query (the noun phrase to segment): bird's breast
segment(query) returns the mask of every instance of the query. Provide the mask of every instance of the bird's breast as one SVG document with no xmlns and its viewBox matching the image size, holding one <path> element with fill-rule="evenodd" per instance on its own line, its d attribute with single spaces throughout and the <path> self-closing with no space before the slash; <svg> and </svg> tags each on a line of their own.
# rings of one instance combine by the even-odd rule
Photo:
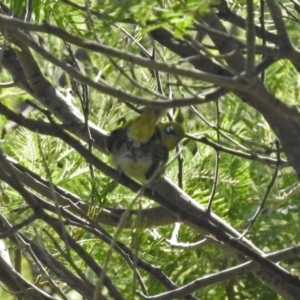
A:
<svg viewBox="0 0 300 300">
<path fill-rule="evenodd" d="M 124 143 L 122 146 L 114 151 L 111 156 L 111 162 L 114 167 L 122 171 L 128 176 L 133 178 L 141 182 L 146 182 L 145 174 L 151 166 L 152 162 L 152 155 L 148 148 L 147 150 L 142 147 L 136 147 L 131 143 Z"/>
</svg>

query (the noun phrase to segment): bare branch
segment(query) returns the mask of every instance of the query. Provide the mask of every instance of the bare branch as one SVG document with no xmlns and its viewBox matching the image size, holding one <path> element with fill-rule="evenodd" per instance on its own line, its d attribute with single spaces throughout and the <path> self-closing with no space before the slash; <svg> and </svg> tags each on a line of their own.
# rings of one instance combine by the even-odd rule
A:
<svg viewBox="0 0 300 300">
<path fill-rule="evenodd" d="M 249 74 L 253 74 L 254 72 L 255 58 L 255 36 L 254 15 L 254 9 L 253 0 L 247 0 L 247 25 L 246 29 L 247 45 L 247 57 L 245 69 L 245 72 Z"/>
</svg>

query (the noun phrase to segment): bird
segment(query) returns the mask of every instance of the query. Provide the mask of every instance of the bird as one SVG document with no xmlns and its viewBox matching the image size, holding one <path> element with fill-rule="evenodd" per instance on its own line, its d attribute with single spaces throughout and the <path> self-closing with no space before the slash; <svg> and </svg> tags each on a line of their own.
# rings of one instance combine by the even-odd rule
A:
<svg viewBox="0 0 300 300">
<path fill-rule="evenodd" d="M 155 109 L 146 107 L 139 116 L 130 120 L 125 124 L 127 136 L 134 142 L 137 147 L 142 143 L 147 142 L 153 135 L 155 130 L 155 126 L 160 122 L 161 118 L 165 115 L 166 111 L 162 109 Z"/>
<path fill-rule="evenodd" d="M 142 129 L 139 133 L 138 139 L 128 135 L 128 126 L 121 127 L 111 132 L 107 142 L 107 148 L 111 155 L 111 165 L 126 175 L 144 184 L 154 176 L 158 178 L 162 175 L 164 167 L 168 160 L 169 156 L 169 152 L 173 150 L 183 138 L 185 134 L 184 130 L 181 124 L 174 122 L 155 125 L 152 130 L 153 134 L 149 136 L 150 130 L 146 131 L 148 135 L 146 139 L 142 139 Z"/>
</svg>

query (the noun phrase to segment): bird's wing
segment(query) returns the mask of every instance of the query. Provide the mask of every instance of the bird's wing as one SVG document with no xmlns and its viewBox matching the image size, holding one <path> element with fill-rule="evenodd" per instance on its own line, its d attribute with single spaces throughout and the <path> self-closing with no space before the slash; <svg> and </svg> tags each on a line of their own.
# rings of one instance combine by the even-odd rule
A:
<svg viewBox="0 0 300 300">
<path fill-rule="evenodd" d="M 126 134 L 126 130 L 123 128 L 120 128 L 113 130 L 110 134 L 106 139 L 106 144 L 107 150 L 111 153 L 121 148 L 121 147 L 128 139 L 127 135 Z"/>
</svg>

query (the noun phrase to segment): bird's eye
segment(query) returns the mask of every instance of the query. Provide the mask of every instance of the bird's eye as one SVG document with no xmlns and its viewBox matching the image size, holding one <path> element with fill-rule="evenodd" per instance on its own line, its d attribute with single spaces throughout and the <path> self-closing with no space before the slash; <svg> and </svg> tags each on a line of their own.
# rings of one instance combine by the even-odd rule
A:
<svg viewBox="0 0 300 300">
<path fill-rule="evenodd" d="M 172 126 L 170 126 L 166 128 L 166 132 L 170 133 L 174 132 L 174 127 Z"/>
</svg>

